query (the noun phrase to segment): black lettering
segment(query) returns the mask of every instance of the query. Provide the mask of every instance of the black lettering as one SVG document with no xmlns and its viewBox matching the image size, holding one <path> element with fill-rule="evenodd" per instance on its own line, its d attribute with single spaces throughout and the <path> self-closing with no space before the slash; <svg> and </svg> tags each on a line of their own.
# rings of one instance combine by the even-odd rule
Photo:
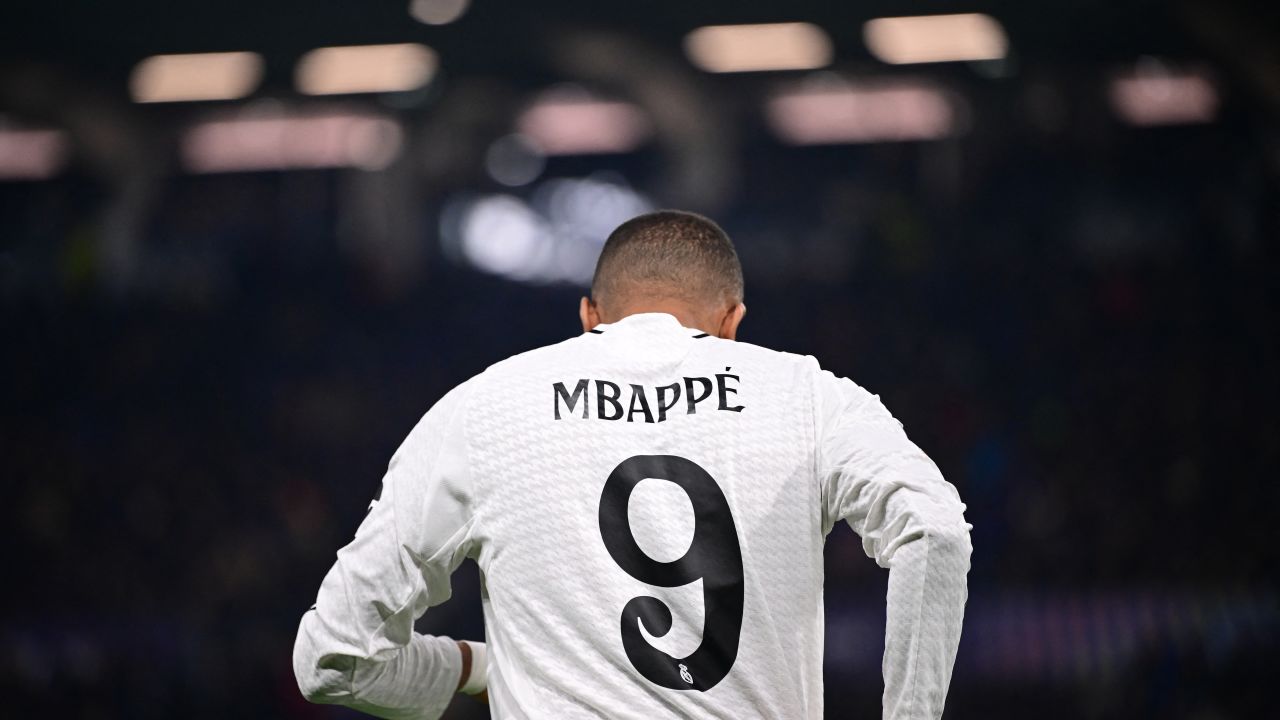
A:
<svg viewBox="0 0 1280 720">
<path fill-rule="evenodd" d="M 687 409 L 687 413 L 691 415 L 696 413 L 696 404 L 706 399 L 711 393 L 713 388 L 713 384 L 708 378 L 696 377 L 692 378 L 686 376 L 684 379 L 686 395 Z M 701 383 L 704 388 L 704 392 L 699 396 L 695 398 L 692 385 L 695 382 Z"/>
<path fill-rule="evenodd" d="M 639 407 L 644 416 L 646 423 L 653 423 L 654 420 L 645 395 L 643 386 L 635 384 L 631 384 L 632 396 L 627 416 L 627 422 L 631 422 L 637 411 L 637 399 L 639 402 Z"/>
<path fill-rule="evenodd" d="M 719 404 L 718 409 L 736 412 L 741 412 L 745 406 L 728 406 L 728 394 L 737 394 L 737 389 L 728 386 L 728 380 L 740 381 L 740 376 L 725 373 L 716 375 L 717 380 Z M 730 367 L 726 367 L 726 371 L 730 370 Z"/>
<path fill-rule="evenodd" d="M 582 416 L 585 420 L 588 416 L 588 404 L 586 400 L 588 385 L 588 379 L 580 379 L 577 384 L 572 394 L 568 393 L 564 384 L 559 382 L 553 384 L 555 399 L 555 420 L 561 419 L 560 402 L 563 397 L 566 406 L 568 415 L 572 415 L 575 406 L 579 399 L 582 398 Z"/>
<path fill-rule="evenodd" d="M 656 388 L 657 395 L 658 413 L 657 421 L 661 422 L 665 421 L 667 411 L 672 409 L 678 403 L 681 393 L 679 382 L 664 386 L 660 386 Z M 664 403 L 664 391 L 669 389 L 672 393 L 672 398 L 670 404 Z"/>
<path fill-rule="evenodd" d="M 597 406 L 597 418 L 604 420 L 617 420 L 623 417 L 623 408 L 618 401 L 621 393 L 619 386 L 609 381 L 596 380 Z M 606 414 L 605 405 L 607 403 L 612 406 L 613 410 L 612 414 Z M 606 394 L 605 388 L 611 388 L 611 393 Z"/>
</svg>

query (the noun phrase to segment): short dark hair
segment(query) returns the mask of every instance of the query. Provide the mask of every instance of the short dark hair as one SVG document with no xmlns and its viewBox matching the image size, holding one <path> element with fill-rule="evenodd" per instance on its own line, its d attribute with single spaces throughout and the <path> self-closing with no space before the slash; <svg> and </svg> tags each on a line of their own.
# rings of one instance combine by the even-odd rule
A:
<svg viewBox="0 0 1280 720">
<path fill-rule="evenodd" d="M 696 302 L 742 302 L 744 287 L 740 261 L 729 237 L 714 221 L 695 213 L 673 210 L 661 210 L 638 216 L 625 222 L 612 232 L 605 243 L 598 261 L 592 283 L 592 297 L 597 302 L 606 301 L 612 304 L 629 304 L 636 296 L 661 294 Z"/>
</svg>

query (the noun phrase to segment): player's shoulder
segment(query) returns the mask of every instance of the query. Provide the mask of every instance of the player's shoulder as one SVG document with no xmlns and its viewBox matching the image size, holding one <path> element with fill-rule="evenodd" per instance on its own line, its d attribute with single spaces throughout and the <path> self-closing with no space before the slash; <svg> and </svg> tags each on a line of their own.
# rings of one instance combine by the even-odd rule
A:
<svg viewBox="0 0 1280 720">
<path fill-rule="evenodd" d="M 513 377 L 530 374 L 552 368 L 565 361 L 576 352 L 580 352 L 580 346 L 575 350 L 575 342 L 581 338 L 575 337 L 557 343 L 532 349 L 512 356 L 491 365 L 484 370 L 453 387 L 432 406 L 430 414 L 441 416 L 467 415 L 477 402 L 482 402 L 487 393 L 502 389 Z"/>
<path fill-rule="evenodd" d="M 588 332 L 558 342 L 521 352 L 494 363 L 477 376 L 480 381 L 538 372 L 556 368 L 567 359 L 581 357 L 582 353 L 591 351 L 587 345 L 592 337 Z"/>
<path fill-rule="evenodd" d="M 810 375 L 821 371 L 820 363 L 812 356 L 779 350 L 748 342 L 707 337 L 699 341 L 705 344 L 706 350 L 741 362 L 762 364 L 804 375 Z"/>
<path fill-rule="evenodd" d="M 581 359 L 585 353 L 591 353 L 588 339 L 595 337 L 586 333 L 559 342 L 534 348 L 511 356 L 494 363 L 459 386 L 467 396 L 479 396 L 494 392 L 504 392 L 517 381 L 554 372 Z"/>
</svg>

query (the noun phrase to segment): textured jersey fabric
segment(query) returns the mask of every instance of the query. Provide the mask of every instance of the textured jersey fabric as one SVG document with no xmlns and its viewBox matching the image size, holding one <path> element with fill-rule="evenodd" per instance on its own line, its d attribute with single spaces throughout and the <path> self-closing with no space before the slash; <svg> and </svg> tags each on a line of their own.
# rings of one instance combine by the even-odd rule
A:
<svg viewBox="0 0 1280 720">
<path fill-rule="evenodd" d="M 820 718 L 823 714 L 823 544 L 836 521 L 849 521 L 870 557 L 890 570 L 884 669 L 884 718 L 936 718 L 941 715 L 961 629 L 970 552 L 969 531 L 958 494 L 873 394 L 802 357 L 708 336 L 664 314 L 640 314 L 497 364 L 445 395 L 415 427 L 390 463 L 379 500 L 323 582 L 315 608 L 304 615 L 293 659 L 301 688 L 313 700 L 346 704 L 383 717 L 437 718 L 452 696 L 461 667 L 452 641 L 413 634 L 413 620 L 450 595 L 450 574 L 466 556 L 476 559 L 482 572 L 491 710 L 494 718 Z"/>
</svg>

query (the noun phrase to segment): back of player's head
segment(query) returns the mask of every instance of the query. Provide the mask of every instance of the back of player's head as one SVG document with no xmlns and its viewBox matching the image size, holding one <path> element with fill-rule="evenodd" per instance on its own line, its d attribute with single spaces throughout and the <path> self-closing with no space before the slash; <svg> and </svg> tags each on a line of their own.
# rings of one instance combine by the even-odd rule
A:
<svg viewBox="0 0 1280 720">
<path fill-rule="evenodd" d="M 592 284 L 592 295 L 595 302 L 621 307 L 656 298 L 673 299 L 697 305 L 742 303 L 744 289 L 741 265 L 732 243 L 726 233 L 712 220 L 694 213 L 672 210 L 662 210 L 638 216 L 620 225 L 608 238 L 599 257 Z"/>
</svg>

